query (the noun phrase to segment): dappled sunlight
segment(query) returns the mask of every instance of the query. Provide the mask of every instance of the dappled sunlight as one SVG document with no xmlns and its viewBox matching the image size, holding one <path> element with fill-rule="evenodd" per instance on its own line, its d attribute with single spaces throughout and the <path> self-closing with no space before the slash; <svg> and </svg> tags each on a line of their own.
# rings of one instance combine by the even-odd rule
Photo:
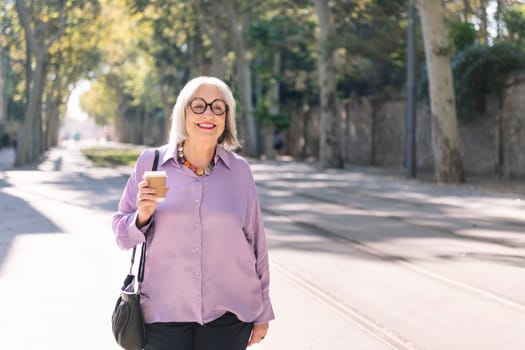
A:
<svg viewBox="0 0 525 350">
<path fill-rule="evenodd" d="M 291 193 L 290 191 L 282 190 L 270 190 L 266 193 L 271 196 L 274 197 L 286 197 L 290 195 Z"/>
</svg>

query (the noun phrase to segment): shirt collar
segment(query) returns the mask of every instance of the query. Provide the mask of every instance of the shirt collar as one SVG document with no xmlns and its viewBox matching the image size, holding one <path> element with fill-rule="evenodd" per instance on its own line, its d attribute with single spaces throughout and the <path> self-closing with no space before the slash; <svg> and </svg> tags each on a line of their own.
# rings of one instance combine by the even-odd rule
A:
<svg viewBox="0 0 525 350">
<path fill-rule="evenodd" d="M 178 161 L 177 156 L 177 146 L 174 144 L 168 144 L 161 149 L 161 157 L 159 165 L 163 164 L 167 162 L 172 158 L 177 167 L 181 167 L 181 165 Z M 231 169 L 230 159 L 228 151 L 224 149 L 221 145 L 217 144 L 215 154 L 214 160 L 216 165 L 218 163 L 219 159 L 225 164 L 227 168 Z"/>
<path fill-rule="evenodd" d="M 176 145 L 170 144 L 168 144 L 160 148 L 161 156 L 160 163 L 159 165 L 163 164 L 167 162 L 171 159 L 175 159 L 175 164 L 180 167 L 180 164 L 176 161 L 177 157 L 176 156 L 177 152 Z"/>
<path fill-rule="evenodd" d="M 221 159 L 228 169 L 231 169 L 230 159 L 230 155 L 228 151 L 224 149 L 221 145 L 218 144 L 216 147 L 215 158 L 215 164 L 217 164 L 219 158 L 220 159 Z"/>
</svg>

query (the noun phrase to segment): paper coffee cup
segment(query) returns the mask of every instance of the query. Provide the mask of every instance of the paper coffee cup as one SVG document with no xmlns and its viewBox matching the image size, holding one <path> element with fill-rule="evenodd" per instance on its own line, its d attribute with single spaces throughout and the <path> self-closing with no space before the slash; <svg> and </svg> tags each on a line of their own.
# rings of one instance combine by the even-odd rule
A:
<svg viewBox="0 0 525 350">
<path fill-rule="evenodd" d="M 148 182 L 149 187 L 155 188 L 157 196 L 157 202 L 161 202 L 165 200 L 166 192 L 166 181 L 167 175 L 165 171 L 146 171 L 143 176 L 144 180 Z"/>
</svg>

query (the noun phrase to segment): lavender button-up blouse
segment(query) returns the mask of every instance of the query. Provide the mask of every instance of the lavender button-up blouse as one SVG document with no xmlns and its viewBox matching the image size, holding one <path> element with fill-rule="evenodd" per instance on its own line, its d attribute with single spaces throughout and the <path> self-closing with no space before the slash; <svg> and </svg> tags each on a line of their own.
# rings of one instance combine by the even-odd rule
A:
<svg viewBox="0 0 525 350">
<path fill-rule="evenodd" d="M 228 311 L 232 312 L 242 321 L 260 324 L 273 320 L 274 316 L 269 296 L 269 267 L 267 245 L 256 187 L 248 163 L 242 158 L 218 145 L 216 149 L 215 162 L 216 166 L 209 176 L 199 177 L 177 161 L 175 145 L 165 145 L 159 149 L 160 153 L 158 169 L 166 171 L 169 190 L 164 202 L 159 203 L 153 217 L 154 233 L 148 237 L 147 256 L 142 290 L 148 297 L 143 299 L 142 305 L 145 322 L 196 322 L 202 324 L 212 321 Z M 123 249 L 129 249 L 143 241 L 147 226 L 140 229 L 136 227 L 137 208 L 136 203 L 138 185 L 145 171 L 151 170 L 154 156 L 154 150 L 147 150 L 140 155 L 134 170 L 127 183 L 119 204 L 119 210 L 113 219 L 113 228 L 118 245 Z"/>
</svg>

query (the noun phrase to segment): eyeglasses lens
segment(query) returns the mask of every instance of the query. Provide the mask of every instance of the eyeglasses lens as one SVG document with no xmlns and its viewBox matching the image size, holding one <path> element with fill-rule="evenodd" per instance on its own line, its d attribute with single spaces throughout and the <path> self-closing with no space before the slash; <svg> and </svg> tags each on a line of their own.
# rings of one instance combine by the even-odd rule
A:
<svg viewBox="0 0 525 350">
<path fill-rule="evenodd" d="M 194 98 L 190 103 L 190 107 L 194 113 L 199 114 L 204 113 L 207 107 L 210 106 L 211 110 L 214 114 L 219 116 L 224 114 L 227 110 L 227 106 L 224 100 L 217 99 L 208 104 L 204 99 L 200 98 Z"/>
</svg>

